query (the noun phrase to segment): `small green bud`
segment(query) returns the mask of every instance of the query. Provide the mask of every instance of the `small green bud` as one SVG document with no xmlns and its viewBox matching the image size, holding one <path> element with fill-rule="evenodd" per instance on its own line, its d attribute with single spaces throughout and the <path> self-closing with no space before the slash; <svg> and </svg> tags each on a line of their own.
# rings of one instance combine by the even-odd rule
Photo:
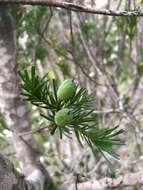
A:
<svg viewBox="0 0 143 190">
<path fill-rule="evenodd" d="M 60 126 L 64 126 L 69 123 L 70 123 L 70 122 L 73 118 L 73 114 L 72 114 L 70 109 L 66 108 L 64 108 L 60 110 L 55 114 L 55 123 Z"/>
<path fill-rule="evenodd" d="M 68 100 L 73 97 L 76 91 L 76 86 L 74 82 L 70 79 L 66 79 L 59 87 L 57 92 L 57 96 L 59 100 L 66 100 L 64 101 Z"/>
</svg>

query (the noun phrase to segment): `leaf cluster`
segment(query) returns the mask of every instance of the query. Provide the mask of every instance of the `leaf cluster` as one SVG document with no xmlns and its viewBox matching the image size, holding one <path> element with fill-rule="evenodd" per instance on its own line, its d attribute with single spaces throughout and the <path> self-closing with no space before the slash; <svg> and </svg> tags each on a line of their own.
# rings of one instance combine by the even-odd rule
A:
<svg viewBox="0 0 143 190">
<path fill-rule="evenodd" d="M 136 35 L 136 28 L 137 28 L 136 26 L 138 21 L 138 17 L 136 16 L 132 17 L 128 16 L 129 17 L 119 17 L 121 18 L 113 17 L 113 18 L 117 26 L 118 30 L 121 34 L 126 34 L 129 38 L 130 41 L 134 40 L 133 39 Z M 130 11 L 130 12 L 134 11 L 138 11 L 139 9 L 137 6 L 136 8 L 132 10 L 133 9 L 128 9 L 124 11 Z"/>
<path fill-rule="evenodd" d="M 82 148 L 85 141 L 91 149 L 95 156 L 95 150 L 97 149 L 105 159 L 109 165 L 112 170 L 112 166 L 105 154 L 105 152 L 107 153 L 116 159 L 119 159 L 119 155 L 112 150 L 113 145 L 123 145 L 123 143 L 120 139 L 115 137 L 124 132 L 121 130 L 117 130 L 118 126 L 110 128 L 104 128 L 100 129 L 97 125 L 97 118 L 95 113 L 93 107 L 95 100 L 91 94 L 89 94 L 85 88 L 79 88 L 77 87 L 75 95 L 70 99 L 65 101 L 58 100 L 57 95 L 58 86 L 55 79 L 50 80 L 47 73 L 42 79 L 37 75 L 35 71 L 35 67 L 32 67 L 30 73 L 26 70 L 23 72 L 19 71 L 19 76 L 22 78 L 21 87 L 24 91 L 21 93 L 26 101 L 29 101 L 33 104 L 44 109 L 48 109 L 49 113 L 48 115 L 41 114 L 41 116 L 47 119 L 50 123 L 50 132 L 53 136 L 57 130 L 59 133 L 61 139 L 64 134 L 70 138 L 71 133 L 74 132 Z M 73 118 L 69 123 L 64 126 L 58 126 L 55 122 L 54 118 L 55 118 L 55 113 L 64 108 L 67 108 L 71 110 Z"/>
</svg>

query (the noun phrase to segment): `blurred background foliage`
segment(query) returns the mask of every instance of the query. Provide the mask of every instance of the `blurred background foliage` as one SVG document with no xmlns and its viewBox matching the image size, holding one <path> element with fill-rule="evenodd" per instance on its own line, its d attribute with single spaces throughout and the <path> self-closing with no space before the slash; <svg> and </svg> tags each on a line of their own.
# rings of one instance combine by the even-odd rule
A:
<svg viewBox="0 0 143 190">
<path fill-rule="evenodd" d="M 117 162 L 111 159 L 117 171 L 116 175 L 111 174 L 104 160 L 97 153 L 98 161 L 93 159 L 90 149 L 87 146 L 83 151 L 78 145 L 74 136 L 72 141 L 66 138 L 61 141 L 58 137 L 54 136 L 51 137 L 48 132 L 38 133 L 34 135 L 41 153 L 41 161 L 44 162 L 57 184 L 67 181 L 71 181 L 71 175 L 82 174 L 81 181 L 92 178 L 99 178 L 106 175 L 112 177 L 121 174 L 126 171 L 133 172 L 140 170 L 143 166 L 140 161 L 135 165 L 129 164 L 134 160 L 140 160 L 141 158 L 143 145 L 142 141 L 143 135 L 143 121 L 142 117 L 143 109 L 143 82 L 143 52 L 143 45 L 141 45 L 140 40 L 138 24 L 142 21 L 142 18 L 132 17 L 111 17 L 72 12 L 58 8 L 52 8 L 41 6 L 9 6 L 9 9 L 15 20 L 17 27 L 17 58 L 19 70 L 27 69 L 34 65 L 37 69 L 37 73 L 42 77 L 47 71 L 50 77 L 56 79 L 59 84 L 66 78 L 72 78 L 82 87 L 86 87 L 90 93 L 94 94 L 96 101 L 94 106 L 96 115 L 98 113 L 98 120 L 97 125 L 102 128 L 118 125 L 126 131 L 121 138 L 126 142 L 126 146 L 122 147 L 116 151 L 121 155 L 121 161 Z M 17 167 L 20 167 L 10 143 L 11 136 L 7 131 L 2 117 L 0 117 L 0 146 L 2 151 L 7 154 Z M 107 9 L 136 10 L 140 8 L 139 1 L 116 1 L 112 0 L 107 2 L 102 6 Z M 28 104 L 29 111 L 33 122 L 32 128 L 35 129 L 47 125 L 47 121 L 39 115 L 39 108 Z M 95 2 L 92 6 L 97 6 Z M 2 136 L 6 134 L 6 138 Z M 48 111 L 43 114 L 48 114 Z"/>
</svg>

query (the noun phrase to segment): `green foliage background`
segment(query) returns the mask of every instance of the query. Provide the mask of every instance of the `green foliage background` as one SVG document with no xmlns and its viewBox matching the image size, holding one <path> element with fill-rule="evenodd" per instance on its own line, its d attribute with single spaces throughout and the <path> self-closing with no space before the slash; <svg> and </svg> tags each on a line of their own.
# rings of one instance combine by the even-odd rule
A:
<svg viewBox="0 0 143 190">
<path fill-rule="evenodd" d="M 50 81 L 54 80 L 58 86 L 65 78 L 73 78 L 78 84 L 80 88 L 85 87 L 89 93 L 93 94 L 96 100 L 92 105 L 96 113 L 96 125 L 99 130 L 107 127 L 119 125 L 119 129 L 129 131 L 120 137 L 127 143 L 126 149 L 117 150 L 115 146 L 115 152 L 119 153 L 122 157 L 126 156 L 132 158 L 140 157 L 142 145 L 140 136 L 136 131 L 136 126 L 141 134 L 143 129 L 142 120 L 142 116 L 140 107 L 134 110 L 134 101 L 137 101 L 137 105 L 142 104 L 142 94 L 137 92 L 135 88 L 131 88 L 131 85 L 136 84 L 137 90 L 142 79 L 143 73 L 143 55 L 141 52 L 138 59 L 135 59 L 138 50 L 135 44 L 137 36 L 137 25 L 140 19 L 135 17 L 116 17 L 108 18 L 103 16 L 101 17 L 91 15 L 74 13 L 65 10 L 40 6 L 29 6 L 22 8 L 18 6 L 9 6 L 9 9 L 16 22 L 17 28 L 17 38 L 18 42 L 17 57 L 20 72 L 26 69 L 29 75 L 32 66 L 35 66 L 38 76 L 43 77 L 47 72 Z M 67 143 L 65 139 L 62 141 L 57 138 L 53 139 L 48 132 L 34 134 L 40 150 L 45 164 L 51 169 L 51 165 L 53 165 L 52 170 L 56 183 L 62 183 L 66 177 L 62 174 L 70 171 L 70 163 L 65 161 L 69 154 L 62 153 L 61 149 L 56 150 L 59 154 L 60 158 L 55 153 L 56 144 Z M 49 112 L 45 112 L 40 106 L 36 107 L 28 103 L 31 117 L 33 118 L 33 130 L 37 130 L 40 126 L 46 126 Z M 89 173 L 94 165 L 98 164 L 102 159 L 100 154 L 96 153 L 98 161 L 93 161 L 90 150 L 79 164 L 78 168 L 74 173 Z M 106 167 L 106 171 L 101 169 L 101 172 L 97 171 L 101 177 L 105 174 L 110 175 L 109 171 Z M 7 139 L 2 140 L 1 146 L 4 147 L 7 145 Z M 2 134 L 3 132 L 3 120 L 0 120 L 0 128 Z M 77 146 L 76 141 L 73 136 L 74 141 L 71 143 L 73 147 Z M 126 125 L 121 121 L 130 119 L 129 123 Z M 100 67 L 101 75 L 97 72 L 96 66 Z M 115 167 L 118 168 L 120 164 L 111 159 L 115 163 Z M 56 100 L 51 96 L 51 103 Z M 10 156 L 14 163 L 15 157 Z M 46 119 L 41 116 L 46 114 Z M 140 52 L 143 50 L 140 46 Z M 18 163 L 15 164 L 18 168 Z"/>
</svg>

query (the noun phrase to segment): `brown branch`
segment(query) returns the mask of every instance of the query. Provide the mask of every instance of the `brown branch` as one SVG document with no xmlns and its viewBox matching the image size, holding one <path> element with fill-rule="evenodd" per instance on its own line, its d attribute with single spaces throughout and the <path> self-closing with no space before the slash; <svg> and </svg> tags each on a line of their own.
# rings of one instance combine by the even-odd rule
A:
<svg viewBox="0 0 143 190">
<path fill-rule="evenodd" d="M 45 129 L 51 130 L 49 129 L 53 126 L 51 125 L 47 125 L 49 126 L 45 126 L 37 129 L 33 131 L 29 131 L 20 133 L 18 135 L 19 137 L 31 134 L 39 133 Z"/>
<path fill-rule="evenodd" d="M 115 179 L 110 178 L 106 177 L 98 180 L 94 180 L 81 183 L 78 183 L 78 190 L 97 190 L 114 189 L 122 189 L 128 187 L 133 187 L 138 186 L 142 187 L 143 183 L 142 174 L 143 176 L 143 171 L 138 171 L 140 172 L 132 173 L 128 173 L 121 176 L 119 176 Z M 58 190 L 75 190 L 75 184 L 69 184 L 67 185 L 61 185 Z"/>
<path fill-rule="evenodd" d="M 29 5 L 39 5 L 43 6 L 56 7 L 63 8 L 69 10 L 71 10 L 77 12 L 84 12 L 94 14 L 106 15 L 111 16 L 143 16 L 143 12 L 139 11 L 125 11 L 107 10 L 98 10 L 94 8 L 84 6 L 80 5 L 74 3 L 62 2 L 47 0 L 0 0 L 0 5 L 14 4 Z"/>
</svg>

